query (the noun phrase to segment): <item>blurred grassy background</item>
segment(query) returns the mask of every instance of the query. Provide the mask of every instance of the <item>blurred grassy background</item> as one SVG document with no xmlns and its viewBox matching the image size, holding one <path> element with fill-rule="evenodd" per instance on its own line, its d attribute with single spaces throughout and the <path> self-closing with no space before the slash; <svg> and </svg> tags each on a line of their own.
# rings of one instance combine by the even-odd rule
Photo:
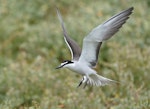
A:
<svg viewBox="0 0 150 109">
<path fill-rule="evenodd" d="M 113 0 L 109 1 L 99 0 L 84 0 L 80 1 L 72 0 L 62 0 L 58 1 L 52 0 L 0 0 L 0 109 L 13 109 L 11 108 L 20 109 L 59 109 L 63 108 L 68 109 L 132 109 L 146 109 L 150 108 L 150 29 L 150 0 Z M 60 24 L 56 14 L 55 5 L 59 8 L 62 14 L 67 29 L 70 36 L 78 42 L 82 47 L 82 39 L 95 27 L 113 15 L 134 5 L 134 12 L 129 20 L 117 34 L 110 40 L 103 44 L 99 58 L 99 63 L 96 70 L 100 73 L 99 74 L 104 76 L 121 82 L 121 84 L 117 85 L 101 87 L 89 87 L 85 89 L 79 88 L 75 88 L 82 77 L 66 69 L 57 70 L 53 69 L 65 59 L 70 59 L 70 53 L 64 42 Z"/>
</svg>

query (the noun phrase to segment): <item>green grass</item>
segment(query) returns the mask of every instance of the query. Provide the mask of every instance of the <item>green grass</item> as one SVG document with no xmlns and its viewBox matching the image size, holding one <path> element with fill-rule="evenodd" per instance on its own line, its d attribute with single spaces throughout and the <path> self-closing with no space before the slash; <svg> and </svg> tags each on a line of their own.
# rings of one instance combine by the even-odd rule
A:
<svg viewBox="0 0 150 109">
<path fill-rule="evenodd" d="M 50 0 L 0 0 L 0 109 L 62 109 L 60 108 L 69 109 L 142 109 L 146 109 L 150 108 L 150 46 L 150 4 L 149 0 L 138 0 L 134 1 L 118 0 L 107 1 L 101 0 L 93 0 L 95 1 L 87 0 L 80 1 L 72 0 L 73 1 L 65 0 L 58 1 Z M 120 31 L 115 36 L 105 43 L 102 46 L 99 57 L 99 63 L 96 70 L 99 74 L 117 81 L 121 82 L 121 84 L 102 87 L 89 87 L 85 89 L 79 88 L 75 88 L 82 77 L 66 69 L 56 70 L 54 69 L 65 59 L 70 59 L 70 55 L 66 45 L 65 45 L 59 21 L 56 14 L 55 5 L 59 8 L 62 14 L 67 29 L 70 36 L 78 42 L 81 47 L 82 39 L 95 27 L 113 15 L 132 6 L 135 8 L 133 13 L 130 18 Z"/>
</svg>

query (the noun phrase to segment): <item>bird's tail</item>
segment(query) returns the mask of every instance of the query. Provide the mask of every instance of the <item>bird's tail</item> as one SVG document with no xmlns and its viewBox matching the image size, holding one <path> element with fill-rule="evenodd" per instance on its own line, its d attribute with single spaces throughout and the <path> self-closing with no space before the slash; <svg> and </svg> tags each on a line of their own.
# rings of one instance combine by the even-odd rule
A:
<svg viewBox="0 0 150 109">
<path fill-rule="evenodd" d="M 104 77 L 99 75 L 95 73 L 96 74 L 92 74 L 88 76 L 88 79 L 87 84 L 89 85 L 102 86 L 111 84 L 118 83 L 118 82 Z"/>
</svg>

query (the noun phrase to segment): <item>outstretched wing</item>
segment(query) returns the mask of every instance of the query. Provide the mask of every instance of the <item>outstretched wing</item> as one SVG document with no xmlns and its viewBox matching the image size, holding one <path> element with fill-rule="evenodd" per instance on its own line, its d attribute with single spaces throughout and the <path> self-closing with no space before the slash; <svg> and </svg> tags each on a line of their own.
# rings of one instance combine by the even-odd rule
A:
<svg viewBox="0 0 150 109">
<path fill-rule="evenodd" d="M 68 46 L 72 56 L 72 60 L 77 61 L 79 58 L 81 54 L 81 49 L 77 43 L 72 39 L 69 37 L 65 28 L 64 25 L 61 15 L 58 9 L 57 8 L 57 13 L 59 20 L 61 24 L 62 30 L 63 28 L 64 39 L 67 45 Z"/>
<path fill-rule="evenodd" d="M 92 30 L 87 36 L 87 37 L 84 38 L 83 43 L 82 51 L 81 56 L 80 55 L 79 61 L 83 62 L 87 64 L 91 67 L 95 67 L 97 63 L 98 58 L 99 50 L 101 46 L 102 42 L 110 38 L 119 30 L 129 17 L 130 14 L 132 13 L 133 7 L 132 7 L 128 9 L 121 12 L 122 13 L 117 14 L 109 19 L 109 20 L 106 21 Z"/>
</svg>

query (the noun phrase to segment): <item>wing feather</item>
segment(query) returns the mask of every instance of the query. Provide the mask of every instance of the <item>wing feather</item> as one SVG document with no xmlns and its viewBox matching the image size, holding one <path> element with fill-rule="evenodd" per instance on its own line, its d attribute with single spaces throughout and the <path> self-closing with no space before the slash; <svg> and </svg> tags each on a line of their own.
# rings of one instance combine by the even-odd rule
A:
<svg viewBox="0 0 150 109">
<path fill-rule="evenodd" d="M 102 43 L 104 41 L 110 38 L 121 28 L 124 23 L 125 25 L 125 23 L 129 17 L 130 14 L 132 13 L 133 7 L 132 7 L 128 9 L 123 11 L 120 13 L 115 15 L 108 20 L 103 23 L 95 28 L 85 37 L 83 41 L 83 45 L 81 55 L 79 59 L 80 63 L 81 62 L 87 63 L 90 67 L 95 67 L 96 64 L 98 59 L 99 50 Z"/>
<path fill-rule="evenodd" d="M 69 37 L 65 28 L 61 15 L 58 9 L 57 10 L 57 14 L 61 24 L 62 30 L 63 28 L 64 39 L 67 45 L 68 46 L 72 56 L 72 60 L 76 61 L 77 60 L 78 60 L 81 54 L 81 49 L 77 43 L 72 39 Z"/>
</svg>

